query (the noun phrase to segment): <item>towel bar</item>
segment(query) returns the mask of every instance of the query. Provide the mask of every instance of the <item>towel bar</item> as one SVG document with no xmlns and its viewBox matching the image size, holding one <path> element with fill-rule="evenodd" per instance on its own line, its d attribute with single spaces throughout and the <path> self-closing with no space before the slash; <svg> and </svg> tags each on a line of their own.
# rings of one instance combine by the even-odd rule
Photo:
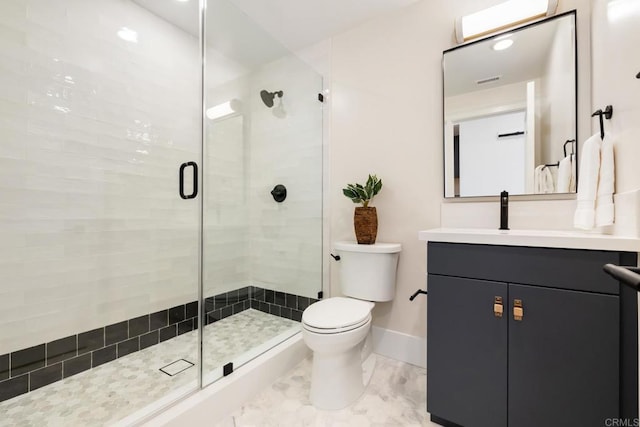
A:
<svg viewBox="0 0 640 427">
<path fill-rule="evenodd" d="M 631 287 L 640 293 L 640 268 L 634 267 L 623 266 L 619 266 L 612 264 L 607 264 L 603 266 L 603 270 L 608 274 L 614 278 Z"/>
</svg>

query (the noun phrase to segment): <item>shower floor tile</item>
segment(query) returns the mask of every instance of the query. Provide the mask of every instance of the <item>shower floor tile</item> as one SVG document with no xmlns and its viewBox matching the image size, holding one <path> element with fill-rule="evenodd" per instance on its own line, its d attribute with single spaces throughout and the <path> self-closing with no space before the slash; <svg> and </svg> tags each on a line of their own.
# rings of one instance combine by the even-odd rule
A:
<svg viewBox="0 0 640 427">
<path fill-rule="evenodd" d="M 312 406 L 308 397 L 310 388 L 311 374 L 311 357 L 305 359 L 293 370 L 279 379 L 269 388 L 261 393 L 217 425 L 217 427 L 290 426 L 352 427 L 379 426 L 440 426 L 430 422 L 426 407 L 426 370 L 421 368 L 380 356 L 375 354 L 376 363 L 370 383 L 361 397 L 351 406 L 342 410 L 332 411 L 319 410 Z"/>
<path fill-rule="evenodd" d="M 0 403 L 0 426 L 62 426 L 66 427 L 111 425 L 173 393 L 182 388 L 186 392 L 196 387 L 198 370 L 196 365 L 173 376 L 162 373 L 159 369 L 182 358 L 197 364 L 198 332 L 192 331 L 156 345 L 15 398 Z M 203 336 L 204 372 L 217 368 L 273 338 L 287 332 L 296 333 L 299 329 L 299 323 L 255 310 L 247 310 L 205 327 Z"/>
</svg>

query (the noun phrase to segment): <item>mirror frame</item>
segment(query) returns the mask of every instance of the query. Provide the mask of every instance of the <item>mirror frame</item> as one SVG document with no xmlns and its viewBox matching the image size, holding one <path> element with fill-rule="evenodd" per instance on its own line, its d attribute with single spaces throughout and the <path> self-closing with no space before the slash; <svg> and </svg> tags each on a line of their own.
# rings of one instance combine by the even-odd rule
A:
<svg viewBox="0 0 640 427">
<path fill-rule="evenodd" d="M 534 193 L 512 194 L 508 196 L 523 200 L 564 199 L 576 199 L 579 185 L 579 150 L 580 140 L 578 139 L 579 119 L 578 113 L 579 101 L 578 39 L 577 16 L 577 9 L 568 11 L 540 19 L 527 24 L 516 27 L 511 27 L 481 38 L 447 49 L 442 52 L 441 66 L 442 78 L 442 143 L 443 149 L 442 160 L 443 168 L 442 170 L 443 182 L 442 192 L 444 201 L 474 201 L 492 199 L 499 199 L 499 194 L 493 195 L 461 196 L 447 196 L 446 168 L 445 125 L 446 121 L 445 100 L 445 54 L 457 50 L 483 42 L 495 39 L 505 34 L 520 32 L 547 22 L 571 16 L 573 25 L 574 69 L 574 114 L 575 118 L 574 123 L 575 153 L 576 164 L 575 168 L 576 186 L 576 191 L 572 193 Z"/>
</svg>

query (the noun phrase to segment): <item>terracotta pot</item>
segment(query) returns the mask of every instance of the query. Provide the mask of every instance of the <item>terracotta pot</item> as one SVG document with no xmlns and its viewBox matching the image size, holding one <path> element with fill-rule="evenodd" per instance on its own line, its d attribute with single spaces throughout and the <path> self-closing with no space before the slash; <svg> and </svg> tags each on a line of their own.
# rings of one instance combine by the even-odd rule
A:
<svg viewBox="0 0 640 427">
<path fill-rule="evenodd" d="M 376 240 L 378 225 L 377 212 L 375 207 L 356 207 L 354 214 L 354 225 L 357 242 L 359 244 L 374 244 Z"/>
</svg>

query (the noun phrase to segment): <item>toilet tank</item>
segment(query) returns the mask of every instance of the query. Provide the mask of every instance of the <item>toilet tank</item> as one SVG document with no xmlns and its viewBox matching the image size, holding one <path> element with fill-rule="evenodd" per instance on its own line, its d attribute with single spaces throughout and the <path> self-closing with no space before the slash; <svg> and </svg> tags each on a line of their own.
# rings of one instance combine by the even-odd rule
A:
<svg viewBox="0 0 640 427">
<path fill-rule="evenodd" d="M 354 242 L 335 242 L 334 247 L 340 258 L 340 271 L 339 275 L 341 291 L 344 295 L 363 300 L 384 302 L 392 300 L 395 296 L 396 274 L 398 259 L 402 244 L 396 243 L 378 243 L 370 245 L 358 244 Z"/>
</svg>

